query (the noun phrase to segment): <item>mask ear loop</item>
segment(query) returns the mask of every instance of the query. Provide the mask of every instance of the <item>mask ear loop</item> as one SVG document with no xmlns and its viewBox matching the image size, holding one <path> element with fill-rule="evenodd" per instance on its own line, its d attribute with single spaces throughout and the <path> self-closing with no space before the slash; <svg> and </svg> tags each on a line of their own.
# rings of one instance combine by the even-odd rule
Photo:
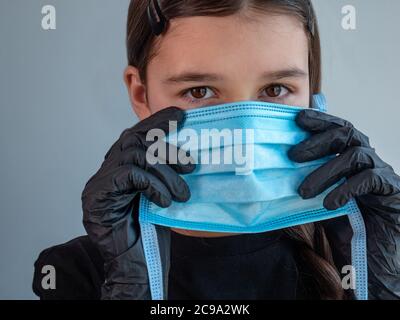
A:
<svg viewBox="0 0 400 320">
<path fill-rule="evenodd" d="M 152 300 L 165 300 L 164 288 L 163 271 L 157 232 L 155 225 L 144 220 L 149 210 L 149 201 L 141 194 L 139 205 L 139 222 L 141 233 L 141 237 L 148 274 L 150 291 Z"/>
<path fill-rule="evenodd" d="M 312 96 L 312 108 L 322 112 L 326 112 L 327 110 L 327 103 L 324 94 L 320 93 Z"/>
<path fill-rule="evenodd" d="M 158 36 L 163 33 L 166 28 L 167 22 L 167 20 L 162 12 L 161 8 L 160 7 L 159 0 L 151 0 L 147 8 L 147 12 L 148 18 L 152 31 L 154 35 Z M 154 10 L 151 9 L 151 5 L 152 6 Z"/>
<path fill-rule="evenodd" d="M 353 270 L 355 273 L 352 278 L 355 283 L 355 295 L 358 300 L 368 300 L 368 268 L 367 249 L 366 230 L 363 217 L 355 200 L 352 198 L 346 206 L 348 213 L 348 218 L 353 231 L 353 235 L 351 241 L 351 258 Z M 327 112 L 327 104 L 325 96 L 321 93 L 312 96 L 312 108 L 322 112 Z"/>
<path fill-rule="evenodd" d="M 353 231 L 353 235 L 351 241 L 352 271 L 356 275 L 352 274 L 353 281 L 355 281 L 355 295 L 358 300 L 368 300 L 368 268 L 367 245 L 367 238 L 364 220 L 361 212 L 354 198 L 346 205 L 349 211 L 348 218 Z"/>
</svg>

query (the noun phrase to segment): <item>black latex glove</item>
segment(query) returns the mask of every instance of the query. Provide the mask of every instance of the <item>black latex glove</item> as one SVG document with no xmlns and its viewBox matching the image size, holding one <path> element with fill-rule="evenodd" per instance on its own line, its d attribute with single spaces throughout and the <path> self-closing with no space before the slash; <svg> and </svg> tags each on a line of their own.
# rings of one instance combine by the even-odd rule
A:
<svg viewBox="0 0 400 320">
<path fill-rule="evenodd" d="M 330 155 L 338 155 L 310 174 L 299 187 L 299 193 L 305 200 L 316 196 L 343 178 L 348 178 L 345 182 L 338 186 L 325 197 L 324 202 L 325 208 L 333 210 L 343 206 L 353 197 L 365 207 L 370 209 L 383 210 L 400 213 L 400 178 L 389 165 L 380 159 L 370 145 L 368 137 L 354 128 L 352 124 L 347 121 L 331 115 L 310 109 L 300 111 L 296 119 L 296 123 L 305 130 L 311 132 L 312 136 L 294 147 L 289 151 L 289 158 L 297 162 L 305 162 L 315 160 Z"/>
<path fill-rule="evenodd" d="M 165 164 L 159 163 L 151 166 L 146 160 L 146 149 L 155 142 L 146 141 L 146 135 L 149 130 L 154 128 L 161 129 L 167 134 L 169 129 L 169 121 L 176 121 L 179 127 L 184 118 L 184 111 L 175 107 L 171 107 L 162 110 L 137 124 L 133 127 L 124 131 L 117 142 L 109 150 L 101 167 L 98 171 L 87 183 L 82 194 L 82 201 L 84 218 L 83 220 L 85 228 L 92 241 L 97 245 L 106 262 L 111 260 L 126 251 L 138 239 L 133 227 L 134 221 L 132 214 L 133 199 L 139 193 L 145 195 L 149 200 L 162 207 L 168 207 L 172 201 L 184 202 L 190 198 L 190 192 L 186 182 L 178 175 L 192 172 L 196 166 L 192 164 Z"/>
</svg>

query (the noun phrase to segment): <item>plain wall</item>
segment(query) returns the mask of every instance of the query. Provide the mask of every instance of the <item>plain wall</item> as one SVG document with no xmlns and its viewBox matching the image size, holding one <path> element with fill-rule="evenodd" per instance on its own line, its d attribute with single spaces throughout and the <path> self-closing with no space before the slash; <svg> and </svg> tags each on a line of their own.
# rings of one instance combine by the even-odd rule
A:
<svg viewBox="0 0 400 320">
<path fill-rule="evenodd" d="M 46 0 L 0 0 L 0 145 L 1 149 L 0 182 L 0 299 L 35 299 L 31 289 L 34 262 L 41 250 L 50 246 L 62 243 L 85 233 L 83 228 L 80 196 L 86 181 L 99 167 L 107 150 L 125 128 L 132 126 L 137 120 L 131 110 L 122 77 L 126 61 L 124 37 L 128 0 Z M 400 4 L 399 0 L 314 0 L 321 31 L 324 68 L 324 90 L 329 102 L 329 112 L 347 119 L 367 134 L 383 159 L 400 172 L 399 132 L 398 123 L 400 104 L 396 101 L 400 61 L 399 20 Z M 41 28 L 41 7 L 49 4 L 55 6 L 57 11 L 57 30 L 45 31 Z M 341 25 L 341 7 L 348 4 L 354 5 L 357 10 L 357 30 L 345 31 Z"/>
</svg>

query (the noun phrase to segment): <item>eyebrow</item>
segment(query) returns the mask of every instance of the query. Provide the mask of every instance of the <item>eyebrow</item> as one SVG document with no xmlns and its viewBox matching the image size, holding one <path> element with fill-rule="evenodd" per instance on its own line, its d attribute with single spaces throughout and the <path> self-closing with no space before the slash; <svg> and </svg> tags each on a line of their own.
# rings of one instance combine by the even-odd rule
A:
<svg viewBox="0 0 400 320">
<path fill-rule="evenodd" d="M 164 83 L 169 84 L 174 84 L 188 82 L 212 82 L 221 81 L 225 78 L 217 74 L 212 73 L 190 72 L 182 72 L 182 73 L 175 75 L 169 77 L 163 80 Z M 261 77 L 262 79 L 274 81 L 287 78 L 302 78 L 308 76 L 308 73 L 298 68 L 294 67 L 286 69 L 270 72 L 264 72 Z"/>
<path fill-rule="evenodd" d="M 306 72 L 301 69 L 294 67 L 292 68 L 287 69 L 271 72 L 265 72 L 262 76 L 263 79 L 278 80 L 288 78 L 303 78 L 308 76 L 308 72 Z"/>
<path fill-rule="evenodd" d="M 172 83 L 191 82 L 214 82 L 224 80 L 222 79 L 224 78 L 217 74 L 208 73 L 194 72 L 183 72 L 183 73 L 176 75 L 171 76 L 167 78 L 162 82 L 167 83 Z"/>
</svg>

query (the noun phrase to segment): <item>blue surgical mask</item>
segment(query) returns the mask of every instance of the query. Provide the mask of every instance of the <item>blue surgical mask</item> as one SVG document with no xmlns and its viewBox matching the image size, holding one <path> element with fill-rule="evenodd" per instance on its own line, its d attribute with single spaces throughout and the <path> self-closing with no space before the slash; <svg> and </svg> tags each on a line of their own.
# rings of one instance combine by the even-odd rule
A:
<svg viewBox="0 0 400 320">
<path fill-rule="evenodd" d="M 309 134 L 296 125 L 295 117 L 303 108 L 255 101 L 247 101 L 200 108 L 187 111 L 184 125 L 178 131 L 167 138 L 170 143 L 174 143 L 189 151 L 198 164 L 194 173 L 182 176 L 190 188 L 191 196 L 190 201 L 183 203 L 174 202 L 168 209 L 159 207 L 142 196 L 140 201 L 139 218 L 140 224 L 144 226 L 144 235 L 151 233 L 146 226 L 158 225 L 191 230 L 218 232 L 253 233 L 269 231 L 348 215 L 355 229 L 353 264 L 358 264 L 356 276 L 360 276 L 355 293 L 361 298 L 365 297 L 365 282 L 360 280 L 366 278 L 365 239 L 359 235 L 364 232 L 361 215 L 354 200 L 341 208 L 331 211 L 323 208 L 323 199 L 334 186 L 317 197 L 305 200 L 300 197 L 297 190 L 304 178 L 330 159 L 330 157 L 302 164 L 292 162 L 287 155 L 289 149 L 307 138 Z M 322 111 L 326 109 L 325 100 L 321 94 L 313 97 L 313 107 Z M 158 253 L 153 250 L 157 243 L 153 240 L 144 244 L 147 256 L 151 255 L 153 261 Z M 160 298 L 160 289 L 153 286 L 154 294 Z M 154 273 L 149 279 L 154 282 Z"/>
</svg>

